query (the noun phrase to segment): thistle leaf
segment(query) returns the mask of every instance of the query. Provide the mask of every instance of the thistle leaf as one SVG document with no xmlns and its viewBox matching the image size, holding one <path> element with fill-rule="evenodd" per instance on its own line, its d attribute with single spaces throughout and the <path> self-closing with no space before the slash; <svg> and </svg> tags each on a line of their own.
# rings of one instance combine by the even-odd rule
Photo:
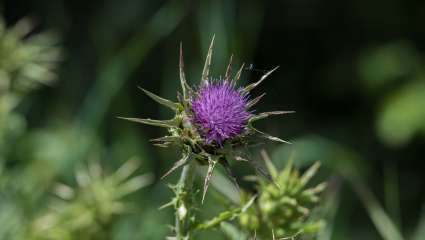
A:
<svg viewBox="0 0 425 240">
<path fill-rule="evenodd" d="M 232 68 L 233 55 L 233 53 L 230 57 L 229 63 L 226 70 L 225 76 L 225 80 L 229 80 L 230 78 L 230 76 Z"/>
<path fill-rule="evenodd" d="M 215 35 L 213 35 L 208 52 L 206 58 L 206 59 L 203 70 L 202 75 L 202 81 L 206 81 L 207 80 L 209 76 L 209 72 L 211 64 L 212 55 L 213 47 L 214 43 Z"/>
<path fill-rule="evenodd" d="M 259 96 L 255 98 L 248 102 L 247 107 L 248 109 L 252 107 L 258 103 L 266 94 L 267 93 L 264 93 Z"/>
<path fill-rule="evenodd" d="M 191 91 L 191 89 L 189 85 L 188 85 L 185 77 L 184 68 L 183 50 L 182 43 L 180 43 L 180 49 L 179 66 L 179 74 L 182 90 L 183 94 L 183 98 L 186 100 L 188 97 L 188 91 Z"/>
<path fill-rule="evenodd" d="M 273 72 L 279 68 L 279 66 L 278 66 L 274 68 L 263 75 L 260 79 L 260 80 L 254 83 L 250 84 L 243 89 L 243 92 L 247 93 L 248 92 L 249 92 L 260 84 Z"/>
<path fill-rule="evenodd" d="M 261 137 L 269 140 L 283 143 L 291 144 L 293 144 L 289 142 L 281 139 L 277 137 L 272 136 L 259 130 L 254 128 L 251 125 L 250 129 L 254 131 L 256 133 Z"/>
<path fill-rule="evenodd" d="M 149 125 L 161 127 L 168 128 L 176 127 L 177 125 L 175 120 L 174 119 L 168 120 L 161 120 L 147 119 L 135 118 L 117 117 L 120 119 L 126 120 L 130 121 L 144 124 Z"/>
<path fill-rule="evenodd" d="M 137 87 L 141 90 L 148 96 L 155 101 L 160 104 L 170 108 L 171 109 L 175 111 L 176 110 L 179 108 L 179 104 L 171 101 L 167 99 L 161 97 L 151 92 L 140 87 Z"/>
<path fill-rule="evenodd" d="M 201 203 L 203 203 L 205 198 L 206 193 L 208 189 L 209 183 L 210 183 L 213 172 L 214 169 L 217 162 L 217 160 L 212 158 L 211 155 L 208 160 L 209 161 L 208 166 L 208 168 L 206 176 L 204 181 L 204 185 L 202 198 Z"/>
<path fill-rule="evenodd" d="M 192 158 L 192 154 L 190 153 L 186 154 L 184 154 L 182 158 L 176 162 L 174 163 L 173 167 L 166 172 L 161 178 L 162 179 L 163 179 L 167 176 L 173 172 L 178 168 L 188 163 Z"/>
<path fill-rule="evenodd" d="M 272 111 L 270 112 L 265 112 L 255 115 L 249 119 L 249 122 L 252 122 L 260 120 L 268 117 L 274 115 L 281 115 L 286 114 L 295 113 L 295 111 Z"/>
</svg>

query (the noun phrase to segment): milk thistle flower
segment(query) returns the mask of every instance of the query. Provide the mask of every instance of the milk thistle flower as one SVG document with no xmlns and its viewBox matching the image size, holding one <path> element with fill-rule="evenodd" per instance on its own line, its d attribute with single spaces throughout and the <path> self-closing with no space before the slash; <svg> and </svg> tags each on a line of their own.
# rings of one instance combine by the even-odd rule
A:
<svg viewBox="0 0 425 240">
<path fill-rule="evenodd" d="M 214 41 L 214 36 L 208 51 L 199 86 L 194 88 L 188 85 L 185 77 L 182 45 L 180 45 L 180 57 L 179 72 L 182 91 L 178 96 L 178 103 L 160 97 L 149 91 L 142 89 L 147 95 L 157 102 L 175 111 L 175 118 L 168 120 L 160 120 L 133 118 L 122 118 L 131 121 L 167 128 L 170 135 L 151 140 L 156 145 L 161 147 L 176 146 L 182 150 L 182 158 L 176 162 L 172 168 L 164 174 L 163 178 L 178 168 L 195 160 L 202 165 L 208 165 L 208 170 L 205 178 L 202 199 L 203 201 L 215 166 L 218 162 L 223 166 L 233 182 L 237 185 L 230 168 L 229 160 L 246 161 L 254 166 L 258 173 L 271 179 L 266 170 L 252 160 L 247 152 L 247 148 L 258 143 L 258 139 L 261 138 L 279 142 L 289 143 L 279 138 L 272 136 L 253 127 L 253 122 L 275 115 L 291 113 L 294 111 L 275 111 L 256 114 L 250 110 L 265 94 L 250 100 L 249 93 L 267 78 L 277 67 L 265 73 L 259 80 L 244 87 L 235 87 L 244 68 L 243 64 L 235 76 L 231 76 L 232 66 L 232 56 L 223 79 L 214 79 L 209 75 Z"/>
<path fill-rule="evenodd" d="M 192 103 L 193 117 L 192 121 L 197 125 L 200 133 L 208 143 L 216 142 L 217 144 L 221 146 L 225 140 L 238 136 L 244 132 L 248 121 L 251 114 L 248 110 L 248 97 L 239 90 L 237 90 L 226 80 L 218 82 L 211 82 L 207 81 L 199 90 L 196 97 L 190 102 Z"/>
</svg>

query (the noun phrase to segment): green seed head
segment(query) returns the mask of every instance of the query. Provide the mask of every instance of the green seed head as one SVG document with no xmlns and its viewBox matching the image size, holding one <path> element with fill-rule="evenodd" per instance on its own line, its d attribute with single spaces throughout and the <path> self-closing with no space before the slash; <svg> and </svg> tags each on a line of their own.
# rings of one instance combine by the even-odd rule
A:
<svg viewBox="0 0 425 240">
<path fill-rule="evenodd" d="M 258 178 L 259 185 L 258 186 L 259 197 L 254 206 L 245 213 L 241 215 L 239 219 L 242 227 L 248 230 L 258 232 L 264 236 L 272 237 L 272 229 L 278 237 L 287 237 L 302 233 L 314 233 L 318 231 L 323 224 L 323 220 L 312 218 L 312 211 L 319 203 L 319 194 L 326 188 L 326 183 L 322 183 L 316 186 L 308 187 L 307 184 L 317 171 L 319 167 L 318 162 L 309 168 L 304 174 L 300 175 L 298 170 L 294 169 L 291 162 L 288 163 L 285 169 L 278 173 L 269 159 L 265 159 L 270 172 L 273 173 L 273 182 L 267 182 L 260 178 Z M 258 228 L 253 228 L 251 223 L 258 219 Z"/>
</svg>

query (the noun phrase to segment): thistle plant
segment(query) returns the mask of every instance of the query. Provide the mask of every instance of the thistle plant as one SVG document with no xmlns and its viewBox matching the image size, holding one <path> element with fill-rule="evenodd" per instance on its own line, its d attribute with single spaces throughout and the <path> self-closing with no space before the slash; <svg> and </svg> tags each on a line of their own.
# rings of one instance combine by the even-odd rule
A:
<svg viewBox="0 0 425 240">
<path fill-rule="evenodd" d="M 262 154 L 268 170 L 274 179 L 272 183 L 264 181 L 264 179 L 256 177 L 258 193 L 257 201 L 246 211 L 239 214 L 239 221 L 241 228 L 251 233 L 256 233 L 260 239 L 282 239 L 280 238 L 288 239 L 300 235 L 316 234 L 324 225 L 324 221 L 314 216 L 312 211 L 319 205 L 319 195 L 326 187 L 326 183 L 324 182 L 312 187 L 307 186 L 309 182 L 316 173 L 320 165 L 318 162 L 313 165 L 301 175 L 298 170 L 293 167 L 292 159 L 289 161 L 283 170 L 279 172 L 273 164 L 265 152 L 263 150 Z M 251 198 L 251 194 L 244 193 L 245 202 Z"/>
<path fill-rule="evenodd" d="M 77 170 L 75 175 L 78 185 L 76 188 L 63 184 L 57 184 L 54 191 L 56 198 L 49 204 L 50 208 L 30 225 L 27 236 L 23 239 L 42 240 L 51 240 L 58 239 L 67 240 L 80 239 L 84 240 L 105 239 L 112 239 L 108 230 L 118 215 L 122 214 L 129 210 L 131 205 L 124 200 L 126 196 L 149 184 L 152 180 L 151 174 L 145 174 L 131 177 L 139 167 L 139 161 L 133 158 L 129 160 L 116 171 L 111 174 L 105 174 L 98 162 L 94 162 L 90 163 L 89 167 Z"/>
<path fill-rule="evenodd" d="M 50 84 L 56 76 L 54 71 L 60 59 L 61 52 L 60 48 L 56 45 L 56 40 L 51 34 L 45 33 L 31 34 L 33 27 L 30 20 L 26 19 L 19 20 L 14 26 L 8 28 L 0 15 L 0 159 L 6 155 L 7 148 L 3 149 L 4 143 L 9 142 L 23 131 L 25 124 L 25 120 L 22 115 L 14 111 L 22 98 L 27 92 L 42 84 Z"/>
<path fill-rule="evenodd" d="M 56 76 L 54 72 L 58 61 L 60 60 L 61 51 L 56 45 L 56 40 L 51 33 L 46 33 L 30 34 L 33 30 L 33 23 L 28 19 L 23 19 L 17 22 L 14 26 L 7 28 L 5 23 L 0 16 L 0 94 L 12 90 L 16 92 L 21 92 L 32 89 L 40 84 L 49 84 Z"/>
<path fill-rule="evenodd" d="M 208 165 L 207 172 L 205 176 L 201 202 L 204 201 L 213 172 L 217 164 L 222 165 L 232 181 L 237 185 L 237 181 L 232 172 L 229 162 L 233 160 L 249 162 L 257 172 L 272 181 L 272 179 L 268 172 L 249 155 L 249 148 L 260 143 L 265 139 L 283 143 L 288 142 L 276 137 L 272 136 L 253 127 L 255 122 L 273 115 L 289 114 L 293 111 L 275 111 L 260 113 L 256 113 L 251 109 L 265 94 L 252 99 L 249 92 L 260 85 L 277 67 L 264 74 L 259 80 L 244 87 L 236 87 L 245 66 L 242 65 L 236 74 L 232 77 L 232 56 L 223 78 L 214 78 L 210 76 L 210 71 L 214 41 L 213 37 L 205 61 L 200 84 L 194 87 L 189 86 L 185 76 L 182 46 L 180 44 L 180 57 L 179 72 L 181 89 L 176 102 L 165 99 L 149 91 L 142 89 L 147 95 L 160 104 L 169 108 L 175 112 L 174 118 L 167 120 L 159 120 L 135 118 L 122 118 L 144 124 L 162 127 L 168 129 L 168 135 L 151 141 L 156 145 L 162 147 L 174 146 L 181 150 L 182 156 L 163 177 L 168 175 L 180 167 L 183 167 L 179 182 L 172 187 L 176 197 L 167 206 L 174 206 L 176 219 L 174 229 L 176 239 L 189 239 L 194 228 L 196 219 L 192 210 L 195 202 L 194 195 L 196 191 L 192 189 L 195 172 L 198 165 Z"/>
</svg>

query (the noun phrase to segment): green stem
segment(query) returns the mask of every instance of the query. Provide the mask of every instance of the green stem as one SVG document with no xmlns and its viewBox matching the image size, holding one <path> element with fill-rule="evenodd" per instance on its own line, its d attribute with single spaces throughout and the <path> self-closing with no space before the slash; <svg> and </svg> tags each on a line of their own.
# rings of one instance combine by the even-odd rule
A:
<svg viewBox="0 0 425 240">
<path fill-rule="evenodd" d="M 194 200 L 193 189 L 192 191 L 194 177 L 196 173 L 196 162 L 192 160 L 190 163 L 184 166 L 176 189 L 176 198 L 177 200 L 175 206 L 175 222 L 176 240 L 186 240 L 190 239 L 190 225 L 191 211 L 193 207 Z"/>
</svg>

